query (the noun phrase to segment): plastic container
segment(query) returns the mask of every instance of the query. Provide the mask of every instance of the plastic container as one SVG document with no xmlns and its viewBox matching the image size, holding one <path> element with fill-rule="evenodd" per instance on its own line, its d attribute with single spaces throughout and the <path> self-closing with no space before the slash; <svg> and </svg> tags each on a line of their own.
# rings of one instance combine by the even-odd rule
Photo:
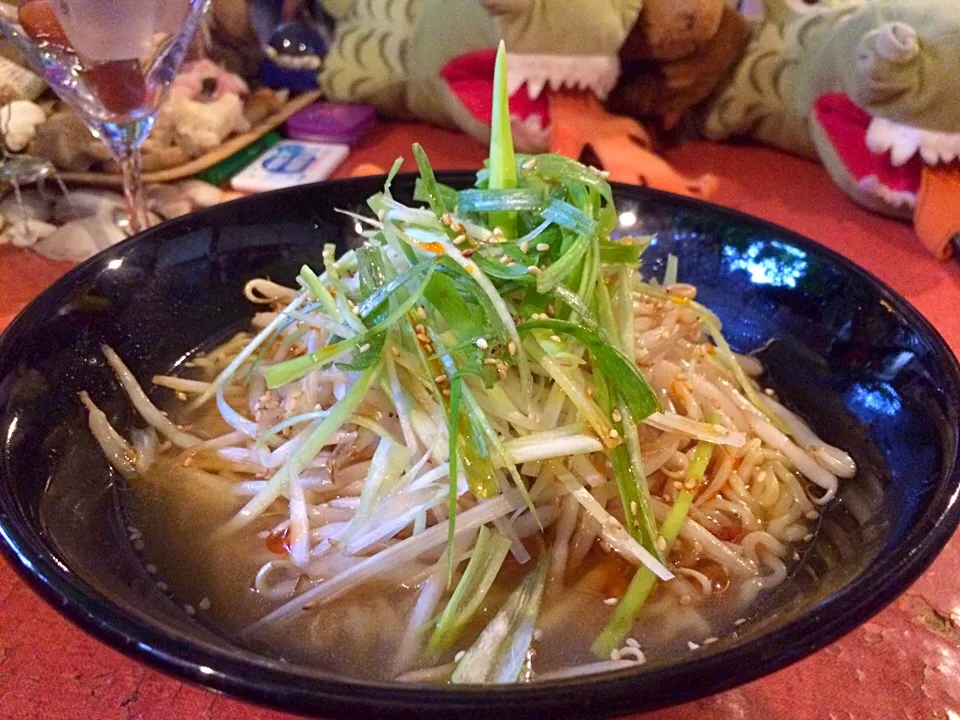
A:
<svg viewBox="0 0 960 720">
<path fill-rule="evenodd" d="M 292 138 L 309 141 L 353 145 L 361 139 L 375 124 L 375 112 L 372 106 L 359 104 L 348 104 L 317 102 L 297 112 L 286 121 L 285 128 L 288 135 Z"/>
</svg>

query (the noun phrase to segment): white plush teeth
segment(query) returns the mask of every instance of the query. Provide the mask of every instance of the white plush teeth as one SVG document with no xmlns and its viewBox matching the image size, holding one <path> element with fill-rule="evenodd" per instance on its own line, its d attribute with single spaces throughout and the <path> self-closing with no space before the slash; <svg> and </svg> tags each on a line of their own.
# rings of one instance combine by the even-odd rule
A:
<svg viewBox="0 0 960 720">
<path fill-rule="evenodd" d="M 894 122 L 885 118 L 877 117 L 872 120 L 868 129 L 866 139 L 867 146 L 874 154 L 882 154 L 889 151 L 892 164 L 899 167 L 911 159 L 918 151 L 926 164 L 933 165 L 952 162 L 960 156 L 960 133 L 946 133 L 927 130 Z"/>
<path fill-rule="evenodd" d="M 511 116 L 511 129 L 517 149 L 521 152 L 534 153 L 545 152 L 548 148 L 552 129 L 548 126 L 544 127 L 543 118 L 535 114 L 521 120 L 515 116 Z"/>
<path fill-rule="evenodd" d="M 565 87 L 592 91 L 598 98 L 605 99 L 613 89 L 620 75 L 620 62 L 616 56 L 573 55 L 567 56 L 525 54 L 511 54 L 507 60 L 509 93 L 513 94 L 525 84 L 532 99 L 538 98 L 546 86 L 555 91 Z"/>
<path fill-rule="evenodd" d="M 883 118 L 876 117 L 872 120 L 868 128 L 866 139 L 866 143 L 871 152 L 877 154 L 881 154 L 890 150 L 894 143 L 896 131 L 893 123 Z"/>
<path fill-rule="evenodd" d="M 921 156 L 927 165 L 936 165 L 940 160 L 940 151 L 938 147 L 933 147 L 928 145 L 924 145 L 920 149 Z"/>
<path fill-rule="evenodd" d="M 895 208 L 906 207 L 913 209 L 916 205 L 916 195 L 909 191 L 902 191 L 894 190 L 883 184 L 879 180 L 877 176 L 871 175 L 860 180 L 858 184 L 860 189 L 870 193 L 876 196 Z"/>
<path fill-rule="evenodd" d="M 508 62 L 507 84 L 508 88 L 508 94 L 512 96 L 527 82 L 527 78 L 512 68 L 511 69 Z"/>
<path fill-rule="evenodd" d="M 891 163 L 896 167 L 904 166 L 917 152 L 921 143 L 920 131 L 903 127 L 904 131 L 899 135 L 890 152 Z"/>
<path fill-rule="evenodd" d="M 546 79 L 541 77 L 535 77 L 527 80 L 527 88 L 530 98 L 535 100 L 540 96 L 546 84 Z"/>
<path fill-rule="evenodd" d="M 960 135 L 945 133 L 932 133 L 929 142 L 936 151 L 936 154 L 940 162 L 948 163 L 955 161 L 960 153 Z M 936 164 L 937 160 L 929 160 L 928 164 Z M 922 150 L 927 148 L 921 147 Z"/>
</svg>

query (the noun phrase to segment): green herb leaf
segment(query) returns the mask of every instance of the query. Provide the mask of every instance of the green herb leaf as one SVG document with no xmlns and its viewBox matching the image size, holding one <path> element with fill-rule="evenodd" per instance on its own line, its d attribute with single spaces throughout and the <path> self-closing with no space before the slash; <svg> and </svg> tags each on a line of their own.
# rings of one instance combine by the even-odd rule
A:
<svg viewBox="0 0 960 720">
<path fill-rule="evenodd" d="M 494 89 L 489 160 L 489 176 L 488 187 L 492 190 L 511 189 L 517 187 L 517 168 L 510 121 L 509 96 L 507 81 L 507 58 L 505 42 L 501 41 L 497 53 L 494 77 Z M 500 227 L 508 239 L 516 236 L 516 217 L 512 212 L 492 213 L 489 219 L 493 227 Z"/>
<path fill-rule="evenodd" d="M 431 208 L 438 218 L 449 211 L 427 155 L 419 143 L 415 143 L 412 148 L 420 173 L 422 196 L 426 198 Z"/>
<path fill-rule="evenodd" d="M 661 409 L 660 403 L 652 389 L 635 364 L 630 362 L 623 353 L 608 342 L 592 329 L 565 321 L 552 319 L 526 322 L 517 327 L 521 334 L 542 330 L 574 338 L 587 348 L 596 363 L 600 366 L 618 395 L 623 399 L 638 422 Z"/>
<path fill-rule="evenodd" d="M 522 189 L 471 189 L 460 191 L 458 195 L 458 207 L 461 212 L 530 211 L 542 211 L 546 203 L 546 197 L 544 191 L 537 189 L 526 188 Z"/>
<path fill-rule="evenodd" d="M 460 637 L 481 606 L 496 578 L 510 549 L 511 543 L 508 538 L 482 525 L 472 555 L 465 571 L 436 624 L 435 628 L 428 641 L 425 652 L 428 662 L 433 662 L 440 653 L 452 647 Z"/>
<path fill-rule="evenodd" d="M 513 683 L 518 681 L 524 668 L 537 621 L 548 568 L 548 553 L 542 553 L 535 569 L 529 573 L 509 597 L 501 609 L 459 661 L 451 677 L 452 683 L 478 684 L 501 683 Z"/>
</svg>

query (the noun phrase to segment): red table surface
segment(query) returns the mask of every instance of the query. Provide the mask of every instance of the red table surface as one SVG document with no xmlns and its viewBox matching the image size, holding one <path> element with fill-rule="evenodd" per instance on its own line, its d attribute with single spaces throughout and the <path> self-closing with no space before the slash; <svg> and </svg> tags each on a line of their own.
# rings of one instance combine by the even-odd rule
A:
<svg viewBox="0 0 960 720">
<path fill-rule="evenodd" d="M 960 719 L 960 540 L 956 538 L 915 585 L 881 614 L 831 646 L 766 678 L 715 696 L 644 716 L 649 720 L 904 720 Z M 7 564 L 0 561 L 0 718 L 86 719 L 141 718 L 148 720 L 200 719 L 261 720 L 291 717 L 221 696 L 156 672 L 112 650 L 74 627 L 28 589 Z M 938 263 L 919 246 L 908 226 L 863 211 L 847 200 L 816 164 L 767 149 L 693 142 L 666 153 L 676 168 L 690 175 L 713 171 L 721 180 L 717 202 L 770 220 L 811 237 L 865 267 L 904 296 L 932 322 L 955 351 L 960 350 L 960 267 L 956 262 Z M 464 136 L 416 125 L 381 125 L 359 146 L 339 172 L 344 176 L 362 161 L 387 166 L 402 153 L 411 169 L 410 143 L 420 141 L 438 169 L 476 168 L 485 155 L 483 149 Z M 0 247 L 0 326 L 5 326 L 25 304 L 71 267 L 67 264 L 47 261 L 26 250 Z"/>
</svg>

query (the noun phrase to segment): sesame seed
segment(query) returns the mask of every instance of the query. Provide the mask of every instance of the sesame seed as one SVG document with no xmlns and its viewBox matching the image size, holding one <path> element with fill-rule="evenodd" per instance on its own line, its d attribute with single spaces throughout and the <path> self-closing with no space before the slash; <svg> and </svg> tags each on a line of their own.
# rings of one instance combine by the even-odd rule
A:
<svg viewBox="0 0 960 720">
<path fill-rule="evenodd" d="M 546 243 L 540 243 L 536 245 L 536 250 L 540 252 L 545 252 L 550 250 L 550 245 Z"/>
<path fill-rule="evenodd" d="M 529 250 L 529 242 L 525 241 L 521 243 L 520 242 L 519 248 L 523 253 L 527 253 Z"/>
<path fill-rule="evenodd" d="M 618 601 L 616 597 L 608 597 L 603 601 L 605 605 L 610 606 L 612 606 L 616 605 Z"/>
<path fill-rule="evenodd" d="M 475 344 L 479 349 L 484 350 L 488 349 L 488 344 L 487 340 L 481 337 L 476 340 Z"/>
<path fill-rule="evenodd" d="M 807 542 L 811 541 L 814 537 L 812 533 L 808 533 L 802 538 L 803 542 Z"/>
<path fill-rule="evenodd" d="M 774 395 L 774 391 L 770 388 L 763 389 L 765 394 L 771 397 Z"/>
<path fill-rule="evenodd" d="M 692 641 L 688 641 L 687 646 L 688 644 L 688 648 L 690 651 L 694 651 L 701 648 L 700 647 L 697 643 L 696 643 Z"/>
<path fill-rule="evenodd" d="M 456 221 L 452 221 L 450 224 L 450 228 L 453 232 L 458 233 L 462 233 L 464 228 L 460 223 Z"/>
<path fill-rule="evenodd" d="M 448 398 L 451 396 L 451 392 L 449 389 L 445 388 L 443 389 L 442 389 L 441 393 L 444 397 Z"/>
<path fill-rule="evenodd" d="M 679 598 L 679 604 L 682 606 L 686 606 L 690 604 L 692 600 L 690 596 L 688 595 L 684 595 Z"/>
<path fill-rule="evenodd" d="M 554 342 L 554 343 L 558 343 L 562 342 L 562 340 L 559 336 L 554 334 L 550 336 L 550 340 Z"/>
<path fill-rule="evenodd" d="M 392 345 L 391 350 L 392 354 L 394 358 L 399 358 L 400 356 L 400 352 L 398 348 Z"/>
<path fill-rule="evenodd" d="M 501 227 L 498 226 L 493 229 L 492 233 L 494 237 L 500 238 L 504 237 L 503 236 L 503 231 Z"/>
<path fill-rule="evenodd" d="M 484 362 L 485 365 L 498 365 L 498 360 L 495 358 L 485 358 L 483 362 Z"/>
<path fill-rule="evenodd" d="M 204 611 L 209 610 L 211 606 L 211 600 L 207 597 L 202 598 L 198 604 L 199 609 Z"/>
<path fill-rule="evenodd" d="M 169 587 L 165 582 L 161 581 L 156 583 L 157 588 L 162 592 L 166 592 L 169 588 Z"/>
<path fill-rule="evenodd" d="M 185 606 L 184 604 L 184 609 L 188 616 L 193 616 L 197 613 L 195 609 L 192 605 L 186 604 Z"/>
<path fill-rule="evenodd" d="M 518 349 L 516 344 L 513 340 L 508 343 L 508 352 L 511 357 L 515 357 L 517 355 Z"/>
<path fill-rule="evenodd" d="M 639 512 L 639 507 L 637 502 L 635 501 L 631 501 L 630 504 L 631 513 L 636 514 Z"/>
<path fill-rule="evenodd" d="M 531 158 L 523 163 L 522 168 L 527 171 L 531 170 L 535 167 L 537 162 L 535 158 Z"/>
<path fill-rule="evenodd" d="M 740 626 L 746 623 L 748 621 L 744 618 L 740 618 L 736 620 L 735 619 L 734 624 L 736 626 Z"/>
<path fill-rule="evenodd" d="M 147 564 L 145 567 L 146 572 L 149 574 L 156 574 L 158 570 L 158 568 L 153 564 Z"/>
<path fill-rule="evenodd" d="M 588 386 L 585 391 L 585 392 L 588 397 L 592 397 L 593 393 L 593 388 L 590 386 Z"/>
<path fill-rule="evenodd" d="M 616 439 L 620 437 L 620 435 L 618 431 L 614 428 L 612 428 L 609 432 L 609 437 L 612 439 Z"/>
<path fill-rule="evenodd" d="M 703 645 L 707 645 L 715 642 L 719 639 L 716 637 L 711 636 L 703 640 Z"/>
<path fill-rule="evenodd" d="M 622 416 L 621 412 L 617 409 L 613 409 L 611 415 L 613 422 L 622 422 Z"/>
<path fill-rule="evenodd" d="M 448 225 L 452 222 L 452 218 L 450 214 L 448 213 L 444 213 L 441 217 L 441 222 L 446 225 Z"/>
<path fill-rule="evenodd" d="M 465 656 L 466 652 L 465 650 L 459 650 L 454 657 L 454 662 L 458 662 Z"/>
<path fill-rule="evenodd" d="M 511 258 L 507 255 L 505 254 L 500 257 L 500 262 L 504 265 L 508 265 L 512 263 Z"/>
<path fill-rule="evenodd" d="M 535 266 L 527 266 L 527 273 L 531 275 L 539 277 L 542 273 L 542 271 L 539 267 Z"/>
<path fill-rule="evenodd" d="M 417 307 L 417 312 L 418 316 L 422 319 L 424 319 L 427 317 L 426 310 L 422 305 Z"/>
<path fill-rule="evenodd" d="M 665 552 L 667 548 L 667 543 L 665 538 L 661 534 L 656 538 L 655 544 L 657 548 L 660 552 Z"/>
<path fill-rule="evenodd" d="M 422 324 L 416 324 L 414 327 L 415 332 L 418 334 L 425 334 L 426 330 L 424 325 Z"/>
<path fill-rule="evenodd" d="M 435 383 L 439 384 L 442 383 L 446 382 L 448 380 L 448 376 L 445 374 L 440 374 L 434 378 Z"/>
<path fill-rule="evenodd" d="M 819 516 L 819 515 L 815 510 L 811 510 L 806 513 L 806 518 L 810 520 L 816 520 Z"/>
<path fill-rule="evenodd" d="M 361 345 L 358 349 L 359 352 L 365 352 L 371 349 L 371 345 L 368 343 L 365 344 Z"/>
<path fill-rule="evenodd" d="M 460 245 L 466 242 L 467 238 L 466 236 L 461 234 L 456 237 L 453 241 L 454 246 L 455 245 Z"/>
</svg>

